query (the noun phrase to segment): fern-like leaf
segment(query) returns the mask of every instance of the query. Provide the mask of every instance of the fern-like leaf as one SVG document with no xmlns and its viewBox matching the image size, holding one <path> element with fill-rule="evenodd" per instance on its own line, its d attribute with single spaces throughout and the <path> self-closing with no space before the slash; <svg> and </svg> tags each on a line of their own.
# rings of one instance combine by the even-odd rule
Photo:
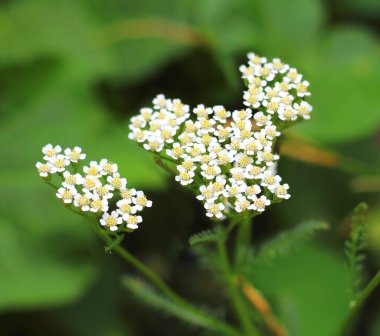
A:
<svg viewBox="0 0 380 336">
<path fill-rule="evenodd" d="M 214 315 L 210 310 L 199 310 L 200 312 L 204 311 L 204 315 L 182 306 L 164 297 L 149 285 L 136 277 L 124 276 L 122 282 L 123 286 L 131 292 L 135 297 L 148 306 L 157 310 L 162 314 L 175 317 L 186 323 L 188 327 L 196 327 L 211 330 L 216 329 L 210 319 L 204 317 L 206 316 L 210 317 Z"/>
<path fill-rule="evenodd" d="M 223 238 L 224 233 L 222 229 L 214 229 L 212 230 L 205 230 L 200 232 L 193 235 L 189 238 L 189 243 L 192 247 L 193 246 L 200 243 L 211 242 L 216 241 L 219 239 Z"/>
<path fill-rule="evenodd" d="M 351 228 L 349 236 L 345 243 L 345 253 L 347 257 L 348 261 L 348 265 L 351 277 L 351 282 L 350 297 L 351 301 L 355 300 L 359 292 L 362 281 L 362 273 L 363 263 L 366 257 L 365 252 L 367 246 L 366 227 L 366 222 L 365 217 L 368 206 L 364 203 L 360 203 L 355 209 L 352 218 Z"/>
<path fill-rule="evenodd" d="M 278 256 L 284 255 L 294 250 L 302 244 L 312 238 L 315 233 L 322 230 L 327 230 L 329 227 L 329 225 L 323 221 L 311 220 L 302 223 L 294 228 L 283 232 L 278 235 L 262 245 L 255 257 L 256 261 L 268 261 Z"/>
</svg>

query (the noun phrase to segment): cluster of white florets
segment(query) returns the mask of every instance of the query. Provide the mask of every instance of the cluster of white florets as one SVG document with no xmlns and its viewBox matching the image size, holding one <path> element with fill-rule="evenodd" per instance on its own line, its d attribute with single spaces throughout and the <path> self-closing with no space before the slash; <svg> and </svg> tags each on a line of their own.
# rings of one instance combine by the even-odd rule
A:
<svg viewBox="0 0 380 336">
<path fill-rule="evenodd" d="M 98 215 L 100 224 L 112 231 L 123 230 L 135 230 L 142 221 L 142 217 L 138 214 L 143 208 L 152 206 L 152 202 L 147 199 L 143 192 L 127 188 L 127 179 L 120 176 L 117 164 L 104 159 L 99 162 L 91 161 L 89 165 L 81 167 L 81 162 L 86 156 L 80 147 L 68 148 L 61 155 L 62 149 L 60 145 L 54 146 L 49 144 L 42 148 L 45 162 L 36 164 L 39 174 L 43 178 L 50 179 L 53 174 L 59 176 L 61 184 L 57 190 L 56 196 L 60 199 L 68 206 L 73 206 L 82 212 Z M 117 207 L 110 212 L 110 209 L 115 202 Z M 78 173 L 79 168 L 82 168 L 82 174 Z"/>
<path fill-rule="evenodd" d="M 172 162 L 177 172 L 175 177 L 176 181 L 197 191 L 197 198 L 203 201 L 207 216 L 220 219 L 230 212 L 244 213 L 250 211 L 261 214 L 269 204 L 290 198 L 288 191 L 289 185 L 281 183 L 282 179 L 276 172 L 276 162 L 280 157 L 275 152 L 275 141 L 281 134 L 281 130 L 300 118 L 309 119 L 312 107 L 303 99 L 310 94 L 307 90 L 309 83 L 302 80 L 302 76 L 294 69 L 276 59 L 271 62 L 250 52 L 248 65 L 241 66 L 242 76 L 248 88 L 243 97 L 246 108 L 230 112 L 220 105 L 212 107 L 199 105 L 192 110 L 178 99 L 166 99 L 164 95 L 158 95 L 153 101 L 153 108 L 142 108 L 139 114 L 131 119 L 129 138 L 138 142 L 147 150 L 152 151 L 167 162 Z"/>
</svg>

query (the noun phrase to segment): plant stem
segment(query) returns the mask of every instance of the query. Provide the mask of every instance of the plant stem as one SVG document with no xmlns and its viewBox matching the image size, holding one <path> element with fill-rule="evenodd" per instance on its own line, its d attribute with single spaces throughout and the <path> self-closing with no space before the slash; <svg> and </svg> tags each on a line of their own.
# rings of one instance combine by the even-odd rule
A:
<svg viewBox="0 0 380 336">
<path fill-rule="evenodd" d="M 171 290 L 165 282 L 155 273 L 121 246 L 116 244 L 111 250 L 114 251 L 122 258 L 138 270 L 158 288 L 168 299 L 194 314 L 197 315 L 199 321 L 201 321 L 202 326 L 208 329 L 216 331 L 229 336 L 238 336 L 240 335 L 234 328 L 223 322 L 211 316 L 207 315 L 202 311 L 194 306 Z M 113 239 L 103 230 L 96 224 L 95 229 L 102 240 L 108 245 L 113 244 Z"/>
<path fill-rule="evenodd" d="M 380 283 L 380 269 L 364 289 L 360 292 L 357 299 L 354 303 L 350 308 L 348 313 L 342 325 L 341 331 L 340 335 L 346 335 L 348 331 L 348 329 L 352 321 L 356 314 L 360 309 L 363 305 L 366 300 L 375 289 Z"/>
<path fill-rule="evenodd" d="M 249 246 L 251 234 L 251 217 L 250 219 L 249 217 L 244 219 L 240 222 L 238 226 L 238 230 L 235 243 L 234 263 L 234 267 L 235 271 L 239 268 L 240 265 L 239 265 Z"/>
<path fill-rule="evenodd" d="M 222 265 L 223 271 L 229 292 L 231 300 L 236 312 L 238 318 L 246 336 L 258 336 L 259 334 L 254 326 L 251 321 L 247 310 L 244 302 L 239 291 L 234 282 L 234 276 L 230 264 L 224 240 L 220 238 L 217 242 L 218 251 L 219 253 Z"/>
</svg>

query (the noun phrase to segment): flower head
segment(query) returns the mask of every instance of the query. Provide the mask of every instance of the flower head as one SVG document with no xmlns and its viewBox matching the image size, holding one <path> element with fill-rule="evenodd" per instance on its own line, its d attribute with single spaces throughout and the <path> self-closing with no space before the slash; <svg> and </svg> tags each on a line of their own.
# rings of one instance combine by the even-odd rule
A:
<svg viewBox="0 0 380 336">
<path fill-rule="evenodd" d="M 100 162 L 92 161 L 87 165 L 81 167 L 81 162 L 86 156 L 80 147 L 74 147 L 74 149 L 66 148 L 63 155 L 59 153 L 63 150 L 60 146 L 54 146 L 50 144 L 44 147 L 43 152 L 46 162 L 37 162 L 36 167 L 40 176 L 45 178 L 48 183 L 54 186 L 56 180 L 59 180 L 56 195 L 67 207 L 74 207 L 73 211 L 79 211 L 85 213 L 90 212 L 99 217 L 99 223 L 105 228 L 112 231 L 130 231 L 138 228 L 138 224 L 142 222 L 142 218 L 138 213 L 142 211 L 145 207 L 151 207 L 152 203 L 142 191 L 126 188 L 127 180 L 118 173 L 118 165 L 104 158 Z M 148 114 L 144 114 L 144 120 L 149 120 Z M 79 172 L 79 168 L 82 168 L 82 172 Z"/>
<path fill-rule="evenodd" d="M 247 64 L 240 67 L 243 79 L 247 87 L 242 96 L 244 108 L 230 111 L 221 105 L 210 107 L 200 104 L 192 109 L 178 99 L 168 99 L 163 95 L 159 95 L 153 99 L 153 106 L 141 109 L 140 114 L 131 119 L 129 138 L 134 139 L 147 150 L 162 158 L 170 171 L 177 171 L 175 180 L 197 193 L 196 197 L 204 203 L 206 215 L 212 218 L 222 219 L 231 212 L 258 214 L 263 212 L 270 204 L 290 197 L 287 184 L 280 184 L 282 179 L 277 173 L 276 162 L 280 159 L 275 145 L 283 130 L 297 121 L 310 118 L 312 107 L 305 99 L 310 95 L 309 84 L 297 71 L 277 58 L 270 60 L 249 52 Z"/>
</svg>

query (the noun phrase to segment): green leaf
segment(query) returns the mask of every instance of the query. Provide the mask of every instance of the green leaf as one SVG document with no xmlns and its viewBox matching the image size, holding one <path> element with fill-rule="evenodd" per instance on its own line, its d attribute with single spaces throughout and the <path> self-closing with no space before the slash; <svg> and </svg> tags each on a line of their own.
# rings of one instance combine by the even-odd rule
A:
<svg viewBox="0 0 380 336">
<path fill-rule="evenodd" d="M 310 100 L 313 106 L 313 119 L 296 127 L 300 132 L 325 142 L 341 142 L 360 138 L 376 131 L 380 122 L 380 114 L 378 110 L 379 101 L 378 88 L 380 84 L 380 53 L 379 44 L 375 37 L 370 35 L 367 31 L 356 28 L 339 28 L 324 38 L 312 55 L 307 55 L 302 62 L 305 68 L 304 74 L 306 79 L 310 81 L 312 95 Z M 363 118 L 358 119 L 362 113 Z"/>
<path fill-rule="evenodd" d="M 182 307 L 165 298 L 160 294 L 158 293 L 147 284 L 141 280 L 133 277 L 124 276 L 122 282 L 125 288 L 129 290 L 135 297 L 150 307 L 158 311 L 162 314 L 166 314 L 177 318 L 184 322 L 190 326 L 209 328 L 209 326 L 203 318 L 189 310 Z"/>
<path fill-rule="evenodd" d="M 224 234 L 223 230 L 219 229 L 215 229 L 213 230 L 205 230 L 198 233 L 192 235 L 189 239 L 189 243 L 192 247 L 193 246 L 197 244 L 208 242 L 213 242 L 218 240 L 219 239 L 223 238 Z"/>
<path fill-rule="evenodd" d="M 271 264 L 263 263 L 246 269 L 246 278 L 269 299 L 276 315 L 289 331 L 291 336 L 304 336 L 335 335 L 347 310 L 348 298 L 346 290 L 349 284 L 349 276 L 342 260 L 326 247 L 308 244 L 286 258 L 276 258 Z"/>
<path fill-rule="evenodd" d="M 1 233 L 0 238 L 0 267 L 1 271 L 0 284 L 0 311 L 36 309 L 37 307 L 56 306 L 69 303 L 80 298 L 94 279 L 95 274 L 95 268 L 87 262 L 83 264 L 67 258 L 63 258 L 58 242 L 55 246 L 47 244 L 46 240 L 49 236 L 52 244 L 56 239 L 51 233 L 47 236 L 33 231 L 23 225 L 15 226 L 15 222 L 0 218 Z M 65 245 L 67 249 L 79 241 L 78 237 L 70 237 L 71 242 Z M 76 234 L 82 236 L 82 244 L 85 240 L 80 230 L 76 230 Z M 68 225 L 67 229 L 72 229 L 71 233 L 75 232 L 73 225 Z M 53 220 L 49 219 L 49 224 L 52 224 Z M 74 251 L 78 249 L 78 245 L 74 247 Z M 23 207 L 23 211 L 28 210 Z"/>
<path fill-rule="evenodd" d="M 255 258 L 256 261 L 268 261 L 273 259 L 279 256 L 283 256 L 297 249 L 312 238 L 313 238 L 315 233 L 322 230 L 327 230 L 330 226 L 326 223 L 321 221 L 311 220 L 302 223 L 291 229 L 286 231 L 281 232 L 280 234 L 266 242 L 261 246 Z"/>
<path fill-rule="evenodd" d="M 348 238 L 345 243 L 345 253 L 347 257 L 348 261 L 348 266 L 350 271 L 351 279 L 351 284 L 350 299 L 355 301 L 359 294 L 360 288 L 362 281 L 362 273 L 363 263 L 366 257 L 365 251 L 367 247 L 367 222 L 365 217 L 368 206 L 364 203 L 360 203 L 355 209 L 352 217 L 352 221 L 350 233 Z"/>
</svg>

